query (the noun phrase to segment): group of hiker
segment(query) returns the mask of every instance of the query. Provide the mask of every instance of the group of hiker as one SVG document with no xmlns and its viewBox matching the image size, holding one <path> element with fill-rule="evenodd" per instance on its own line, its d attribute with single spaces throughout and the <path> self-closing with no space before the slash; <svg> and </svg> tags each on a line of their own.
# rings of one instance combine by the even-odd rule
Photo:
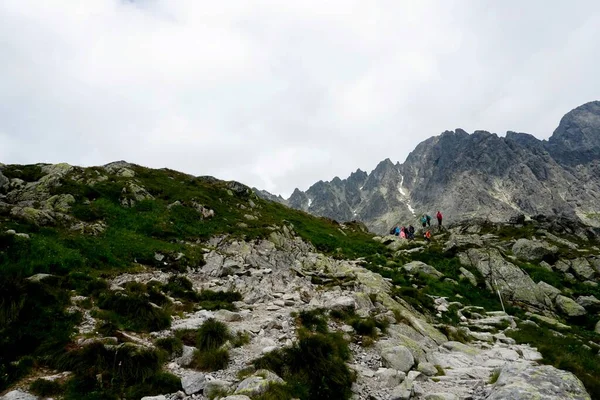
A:
<svg viewBox="0 0 600 400">
<path fill-rule="evenodd" d="M 395 226 L 390 230 L 390 234 L 397 236 L 403 239 L 414 240 L 415 236 L 415 229 L 413 225 L 409 225 L 408 227 L 402 226 Z M 423 234 L 423 238 L 428 242 L 430 242 L 432 236 L 431 229 L 431 222 L 432 218 L 427 214 L 423 214 L 419 219 L 422 226 L 425 230 Z M 436 218 L 438 222 L 438 229 L 442 229 L 442 223 L 443 217 L 442 213 L 438 210 L 436 214 Z"/>
</svg>

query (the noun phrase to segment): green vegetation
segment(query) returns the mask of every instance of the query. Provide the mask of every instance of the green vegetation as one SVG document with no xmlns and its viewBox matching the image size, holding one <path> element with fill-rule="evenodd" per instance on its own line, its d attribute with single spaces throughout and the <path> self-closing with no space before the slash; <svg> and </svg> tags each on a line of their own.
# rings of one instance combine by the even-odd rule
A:
<svg viewBox="0 0 600 400">
<path fill-rule="evenodd" d="M 29 385 L 29 390 L 33 393 L 39 396 L 44 397 L 48 397 L 55 396 L 62 393 L 64 390 L 63 386 L 57 381 L 52 381 L 44 379 L 37 379 Z"/>
<path fill-rule="evenodd" d="M 164 350 L 169 356 L 174 357 L 181 356 L 183 348 L 183 344 L 182 340 L 176 337 L 168 337 L 166 338 L 161 338 L 156 340 L 154 344 L 160 349 Z"/>
<path fill-rule="evenodd" d="M 299 325 L 312 332 L 316 332 L 325 333 L 328 331 L 326 315 L 324 309 L 316 309 L 312 310 L 306 310 L 300 311 L 296 317 L 296 321 Z"/>
<path fill-rule="evenodd" d="M 275 350 L 254 361 L 254 366 L 258 369 L 267 369 L 276 373 L 286 381 L 286 385 L 275 385 L 264 398 L 299 398 L 303 400 L 310 399 L 349 399 L 352 394 L 351 387 L 355 377 L 345 363 L 350 358 L 350 349 L 340 333 L 312 333 L 305 331 L 300 333 L 300 341 L 291 347 Z"/>
<path fill-rule="evenodd" d="M 379 320 L 373 317 L 360 317 L 353 311 L 348 311 L 332 310 L 329 315 L 334 319 L 342 321 L 353 327 L 357 335 L 366 336 L 373 338 L 377 338 L 377 329 L 381 330 L 381 332 L 385 332 L 390 323 L 386 320 Z"/>
<path fill-rule="evenodd" d="M 196 343 L 197 350 L 194 352 L 193 361 L 190 367 L 205 371 L 213 371 L 225 368 L 229 361 L 229 351 L 221 347 L 228 341 L 234 338 L 229 331 L 225 324 L 214 319 L 209 319 L 197 330 Z"/>
<path fill-rule="evenodd" d="M 495 369 L 490 377 L 489 382 L 491 384 L 495 384 L 497 381 L 500 375 L 501 370 L 497 369 L 496 370 Z"/>
</svg>

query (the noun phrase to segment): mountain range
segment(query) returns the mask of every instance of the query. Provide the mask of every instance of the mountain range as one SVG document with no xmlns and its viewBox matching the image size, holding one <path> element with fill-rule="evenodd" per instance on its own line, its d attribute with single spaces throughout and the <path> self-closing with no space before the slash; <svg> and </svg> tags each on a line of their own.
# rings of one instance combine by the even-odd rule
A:
<svg viewBox="0 0 600 400">
<path fill-rule="evenodd" d="M 427 213 L 432 216 L 441 209 L 445 221 L 457 221 L 476 217 L 496 221 L 504 221 L 520 216 L 530 217 L 541 214 L 577 218 L 589 225 L 596 226 L 600 225 L 600 101 L 593 101 L 580 106 L 567 113 L 548 140 L 540 140 L 530 134 L 509 131 L 502 137 L 490 132 L 478 130 L 470 134 L 461 129 L 447 131 L 423 141 L 409 154 L 404 163 L 393 163 L 389 158 L 379 163 L 371 173 L 358 169 L 345 179 L 335 178 L 330 181 L 319 181 L 304 192 L 297 188 L 288 199 L 260 190 L 255 190 L 259 196 L 317 215 L 341 221 L 361 220 L 374 232 L 381 233 L 398 224 L 416 224 L 420 215 Z"/>
</svg>

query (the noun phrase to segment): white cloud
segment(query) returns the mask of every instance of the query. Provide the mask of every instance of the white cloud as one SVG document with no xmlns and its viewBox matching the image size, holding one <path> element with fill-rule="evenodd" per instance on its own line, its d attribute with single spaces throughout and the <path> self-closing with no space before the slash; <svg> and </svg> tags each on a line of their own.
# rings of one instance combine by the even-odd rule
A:
<svg viewBox="0 0 600 400">
<path fill-rule="evenodd" d="M 369 170 L 386 157 L 402 161 L 418 142 L 449 128 L 484 129 L 501 133 L 507 130 L 531 132 L 541 138 L 549 136 L 563 114 L 586 101 L 596 100 L 600 79 L 597 72 L 600 50 L 600 5 L 594 1 L 581 0 L 577 4 L 536 0 L 526 2 L 434 1 L 319 1 L 287 2 L 272 0 L 211 2 L 204 0 L 53 0 L 5 0 L 0 3 L 0 161 L 7 163 L 58 162 L 92 165 L 123 159 L 154 167 L 169 167 L 190 173 L 237 180 L 278 193 L 289 194 L 297 186 L 305 189 L 317 180 L 347 175 L 358 167 Z"/>
</svg>

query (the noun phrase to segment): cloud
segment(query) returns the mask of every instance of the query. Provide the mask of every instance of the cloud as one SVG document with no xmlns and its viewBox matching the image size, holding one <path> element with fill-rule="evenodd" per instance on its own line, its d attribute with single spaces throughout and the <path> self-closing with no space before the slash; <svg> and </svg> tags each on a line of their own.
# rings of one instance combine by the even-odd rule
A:
<svg viewBox="0 0 600 400">
<path fill-rule="evenodd" d="M 448 128 L 484 129 L 503 134 L 507 129 L 528 132 L 547 139 L 564 113 L 585 102 L 597 99 L 600 76 L 596 73 L 600 51 L 600 6 L 596 1 L 580 0 L 575 7 L 567 2 L 527 1 L 484 2 L 476 1 L 319 1 L 287 2 L 271 0 L 212 2 L 201 0 L 99 0 L 73 1 L 4 0 L 0 6 L 0 160 L 6 163 L 65 162 L 97 166 L 120 158 L 152 167 L 168 167 L 190 173 L 237 180 L 284 195 L 337 175 L 344 177 L 357 168 L 369 170 L 384 158 L 402 161 L 419 142 Z"/>
</svg>

